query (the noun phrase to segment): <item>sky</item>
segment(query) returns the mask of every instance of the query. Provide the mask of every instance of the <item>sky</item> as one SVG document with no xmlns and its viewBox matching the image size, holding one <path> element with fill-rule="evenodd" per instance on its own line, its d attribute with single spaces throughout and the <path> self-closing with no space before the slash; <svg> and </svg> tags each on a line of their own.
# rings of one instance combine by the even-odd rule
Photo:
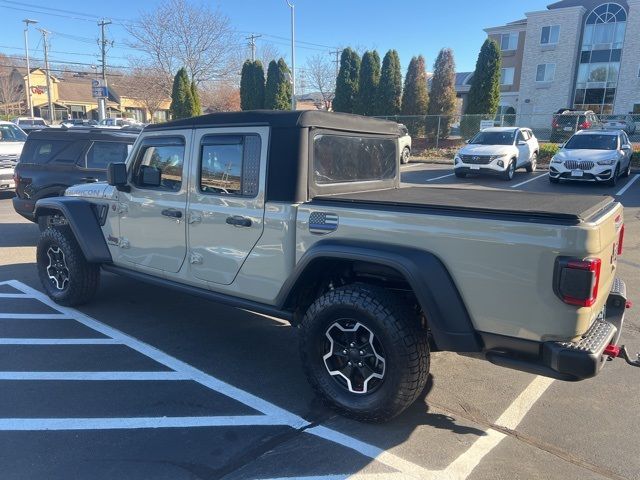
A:
<svg viewBox="0 0 640 480">
<path fill-rule="evenodd" d="M 525 12 L 543 10 L 552 0 L 479 1 L 467 0 L 406 0 L 402 1 L 378 0 L 292 0 L 295 5 L 296 51 L 296 69 L 303 68 L 308 57 L 317 54 L 327 55 L 335 48 L 350 46 L 362 50 L 376 48 L 382 57 L 388 49 L 394 48 L 398 51 L 404 72 L 412 56 L 423 54 L 429 71 L 439 50 L 445 46 L 453 49 L 458 71 L 473 71 L 479 49 L 486 36 L 483 29 L 523 18 Z M 52 32 L 50 38 L 50 61 L 75 62 L 93 64 L 97 63 L 99 28 L 95 22 L 102 16 L 115 22 L 107 28 L 108 38 L 114 42 L 108 57 L 108 65 L 127 66 L 131 56 L 140 53 L 127 47 L 127 33 L 121 23 L 135 20 L 141 11 L 151 10 L 163 0 L 114 0 L 104 1 L 66 0 L 62 2 L 47 0 L 0 0 L 2 27 L 0 35 L 0 53 L 24 55 L 23 18 L 37 19 L 40 23 L 30 28 L 30 54 L 36 66 L 42 55 L 42 42 L 40 33 L 34 29 L 40 27 Z M 203 0 L 229 17 L 231 25 L 243 39 L 251 33 L 262 34 L 256 43 L 271 42 L 290 63 L 290 12 L 285 0 Z"/>
</svg>

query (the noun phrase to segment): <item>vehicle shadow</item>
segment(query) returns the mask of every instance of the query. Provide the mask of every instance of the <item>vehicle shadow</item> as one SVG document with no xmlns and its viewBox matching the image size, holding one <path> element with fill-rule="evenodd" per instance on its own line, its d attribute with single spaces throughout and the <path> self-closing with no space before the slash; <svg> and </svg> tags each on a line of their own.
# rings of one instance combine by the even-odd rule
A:
<svg viewBox="0 0 640 480">
<path fill-rule="evenodd" d="M 16 196 L 14 191 L 0 191 L 0 200 L 7 200 L 12 198 Z"/>
<path fill-rule="evenodd" d="M 39 234 L 39 229 L 37 225 L 32 223 L 2 223 L 0 226 L 0 247 L 36 247 Z"/>
</svg>

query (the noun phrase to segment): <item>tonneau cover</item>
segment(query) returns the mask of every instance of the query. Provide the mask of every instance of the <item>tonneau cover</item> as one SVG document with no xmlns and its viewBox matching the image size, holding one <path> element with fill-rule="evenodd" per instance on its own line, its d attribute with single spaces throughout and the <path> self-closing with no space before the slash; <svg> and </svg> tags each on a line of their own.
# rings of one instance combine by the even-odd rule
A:
<svg viewBox="0 0 640 480">
<path fill-rule="evenodd" d="M 351 203 L 355 205 L 366 205 L 382 207 L 411 208 L 427 209 L 437 213 L 485 215 L 517 217 L 518 221 L 546 222 L 576 224 L 588 221 L 615 201 L 612 197 L 605 195 L 554 194 L 514 191 L 427 187 L 409 187 L 404 188 L 335 195 L 315 198 L 312 203 Z"/>
</svg>

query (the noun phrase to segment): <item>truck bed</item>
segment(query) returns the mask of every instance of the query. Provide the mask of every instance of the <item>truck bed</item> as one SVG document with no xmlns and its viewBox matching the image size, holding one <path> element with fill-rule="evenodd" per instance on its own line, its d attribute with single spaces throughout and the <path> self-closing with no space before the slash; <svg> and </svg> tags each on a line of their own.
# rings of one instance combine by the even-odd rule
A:
<svg viewBox="0 0 640 480">
<path fill-rule="evenodd" d="M 613 205 L 614 199 L 607 195 L 551 194 L 517 191 L 466 189 L 430 187 L 407 187 L 409 188 L 391 189 L 315 197 L 311 203 L 341 205 L 348 204 L 353 207 L 377 208 L 386 210 L 403 209 L 417 210 L 423 213 L 459 216 L 484 216 L 537 223 L 555 223 L 574 225 L 590 221 Z"/>
</svg>

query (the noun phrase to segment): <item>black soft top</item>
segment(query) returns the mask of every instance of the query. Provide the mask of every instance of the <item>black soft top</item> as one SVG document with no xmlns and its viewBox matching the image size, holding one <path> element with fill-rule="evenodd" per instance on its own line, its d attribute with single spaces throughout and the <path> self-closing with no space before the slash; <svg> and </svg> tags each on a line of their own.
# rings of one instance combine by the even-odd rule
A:
<svg viewBox="0 0 640 480">
<path fill-rule="evenodd" d="M 217 126 L 267 126 L 279 128 L 323 128 L 364 133 L 398 135 L 398 126 L 396 122 L 350 114 L 311 110 L 306 111 L 253 110 L 255 111 L 227 112 L 215 113 L 158 124 L 151 124 L 146 127 L 145 131 Z"/>
<path fill-rule="evenodd" d="M 108 140 L 125 142 L 129 143 L 133 143 L 138 136 L 138 132 L 129 132 L 116 129 L 84 128 L 52 128 L 38 130 L 34 130 L 29 133 L 27 141 L 38 139 L 53 139 L 79 141 L 94 140 Z"/>
</svg>

